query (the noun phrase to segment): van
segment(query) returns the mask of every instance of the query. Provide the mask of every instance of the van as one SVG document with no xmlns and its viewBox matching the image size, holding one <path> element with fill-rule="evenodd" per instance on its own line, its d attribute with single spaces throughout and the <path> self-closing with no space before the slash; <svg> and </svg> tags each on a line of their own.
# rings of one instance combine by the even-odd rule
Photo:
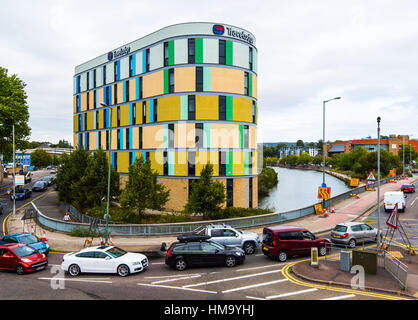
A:
<svg viewBox="0 0 418 320">
<path fill-rule="evenodd" d="M 405 211 L 406 203 L 405 199 L 406 197 L 402 191 L 395 191 L 393 192 L 386 192 L 384 195 L 384 208 L 385 212 L 388 212 L 393 210 L 396 204 L 398 204 L 398 210 L 402 212 L 404 212 Z"/>
<path fill-rule="evenodd" d="M 318 238 L 305 228 L 290 226 L 273 226 L 271 227 L 265 227 L 263 230 L 262 251 L 264 255 L 278 260 L 282 262 L 286 261 L 288 257 L 297 255 L 310 254 L 312 247 L 317 247 L 320 255 L 326 255 L 330 248 L 328 239 L 322 238 Z"/>
</svg>

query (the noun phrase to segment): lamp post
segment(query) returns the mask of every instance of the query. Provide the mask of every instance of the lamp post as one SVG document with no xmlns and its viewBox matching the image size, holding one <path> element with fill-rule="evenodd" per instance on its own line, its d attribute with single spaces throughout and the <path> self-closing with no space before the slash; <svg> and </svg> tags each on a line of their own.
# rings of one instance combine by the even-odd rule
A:
<svg viewBox="0 0 418 320">
<path fill-rule="evenodd" d="M 105 243 L 108 243 L 109 227 L 109 220 L 110 216 L 109 212 L 110 200 L 110 185 L 111 167 L 111 163 L 112 135 L 112 113 L 113 109 L 106 104 L 105 103 L 101 103 L 102 106 L 106 108 L 110 109 L 109 126 L 109 146 L 108 167 L 108 178 L 107 197 L 107 201 L 105 218 L 106 224 L 105 239 Z"/>
<path fill-rule="evenodd" d="M 323 180 L 322 187 L 326 187 L 325 178 L 325 104 L 330 101 L 335 100 L 341 99 L 341 97 L 336 97 L 331 99 L 323 101 L 323 145 Z M 323 199 L 322 207 L 324 208 L 325 203 L 325 199 Z"/>
<path fill-rule="evenodd" d="M 378 124 L 377 133 L 378 139 L 377 162 L 378 166 L 377 181 L 378 185 L 377 190 L 377 212 L 378 216 L 377 223 L 378 228 L 377 241 L 377 248 L 379 251 L 380 245 L 380 125 L 381 117 L 377 117 L 377 126 Z"/>
<path fill-rule="evenodd" d="M 13 215 L 17 214 L 16 213 L 16 209 L 15 194 L 15 155 L 15 126 L 16 125 L 12 124 L 12 131 L 13 157 Z M 0 126 L 6 126 L 9 124 L 0 124 Z"/>
</svg>

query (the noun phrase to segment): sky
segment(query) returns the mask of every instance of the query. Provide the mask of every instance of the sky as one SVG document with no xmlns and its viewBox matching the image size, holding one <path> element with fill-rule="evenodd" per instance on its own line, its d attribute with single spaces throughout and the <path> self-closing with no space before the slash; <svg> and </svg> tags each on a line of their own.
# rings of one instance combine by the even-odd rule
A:
<svg viewBox="0 0 418 320">
<path fill-rule="evenodd" d="M 74 67 L 82 63 L 172 24 L 199 21 L 229 24 L 248 30 L 255 36 L 258 53 L 258 142 L 294 142 L 300 139 L 306 142 L 317 142 L 323 136 L 323 101 L 341 96 L 341 100 L 328 101 L 325 108 L 325 140 L 330 141 L 377 137 L 377 116 L 381 117 L 381 135 L 408 135 L 418 140 L 418 2 L 414 0 L 387 0 L 337 1 L 333 0 L 217 1 L 206 1 L 80 0 L 22 0 L 16 1 L 0 0 L 0 66 L 6 68 L 25 82 L 30 115 L 31 141 L 48 141 L 56 144 L 61 139 L 73 142 L 73 108 L 72 104 Z"/>
</svg>

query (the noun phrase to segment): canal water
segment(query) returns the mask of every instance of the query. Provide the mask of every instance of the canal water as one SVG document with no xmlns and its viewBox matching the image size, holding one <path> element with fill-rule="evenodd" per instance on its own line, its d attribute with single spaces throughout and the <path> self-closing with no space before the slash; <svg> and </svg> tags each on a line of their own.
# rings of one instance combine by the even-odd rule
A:
<svg viewBox="0 0 418 320">
<path fill-rule="evenodd" d="M 259 204 L 259 208 L 274 208 L 274 212 L 284 212 L 309 206 L 318 203 L 318 187 L 322 185 L 323 176 L 322 172 L 311 170 L 292 169 L 275 167 L 273 168 L 278 174 L 278 181 L 279 179 L 278 186 L 271 190 L 269 196 L 262 199 Z M 331 198 L 350 190 L 343 181 L 330 175 L 326 174 L 325 176 L 325 180 L 327 187 L 331 187 Z"/>
</svg>

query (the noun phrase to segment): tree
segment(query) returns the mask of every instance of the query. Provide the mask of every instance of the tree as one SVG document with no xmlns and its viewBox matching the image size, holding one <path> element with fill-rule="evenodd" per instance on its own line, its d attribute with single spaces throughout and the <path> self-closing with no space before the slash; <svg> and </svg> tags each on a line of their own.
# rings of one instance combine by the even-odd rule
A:
<svg viewBox="0 0 418 320">
<path fill-rule="evenodd" d="M 261 198 L 267 196 L 272 188 L 276 186 L 278 182 L 278 176 L 276 171 L 272 168 L 264 168 L 258 178 L 258 194 L 259 198 Z"/>
<path fill-rule="evenodd" d="M 307 152 L 302 152 L 300 156 L 297 161 L 297 164 L 300 165 L 306 165 L 310 163 L 311 163 L 312 160 L 310 156 Z"/>
<path fill-rule="evenodd" d="M 44 150 L 42 149 L 36 149 L 35 151 L 31 153 L 31 165 L 37 167 L 45 167 L 51 164 L 52 159 L 51 155 Z"/>
<path fill-rule="evenodd" d="M 316 155 L 316 156 L 312 158 L 312 163 L 315 165 L 321 164 L 323 163 L 323 159 L 322 155 Z"/>
<path fill-rule="evenodd" d="M 213 170 L 213 164 L 208 163 L 201 170 L 199 179 L 191 184 L 191 194 L 184 208 L 186 213 L 203 213 L 205 218 L 209 218 L 219 212 L 223 203 L 224 203 L 226 198 L 225 191 L 225 186 L 221 182 L 212 180 Z"/>
<path fill-rule="evenodd" d="M 157 182 L 158 173 L 154 170 L 152 170 L 149 158 L 144 162 L 141 154 L 129 168 L 129 177 L 124 189 L 120 196 L 120 202 L 123 208 L 136 211 L 137 215 L 142 215 L 146 208 L 158 210 L 162 210 L 169 198 L 169 192 L 164 185 Z"/>
<path fill-rule="evenodd" d="M 303 141 L 301 140 L 297 140 L 296 145 L 298 147 L 304 147 L 305 146 Z"/>
</svg>

